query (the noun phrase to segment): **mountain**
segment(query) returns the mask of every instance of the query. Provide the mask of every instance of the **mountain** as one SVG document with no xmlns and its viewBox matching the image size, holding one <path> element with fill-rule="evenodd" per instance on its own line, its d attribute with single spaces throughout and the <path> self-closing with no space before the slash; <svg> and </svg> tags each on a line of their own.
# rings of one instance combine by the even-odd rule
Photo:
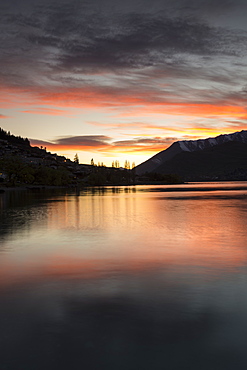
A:
<svg viewBox="0 0 247 370">
<path fill-rule="evenodd" d="M 247 130 L 230 134 L 222 135 L 212 138 L 180 141 L 173 143 L 170 147 L 165 150 L 160 152 L 148 160 L 136 167 L 136 174 L 141 175 L 147 172 L 155 172 L 164 174 L 173 173 L 181 176 L 185 180 L 198 181 L 206 179 L 217 179 L 221 180 L 242 179 L 247 179 Z"/>
</svg>

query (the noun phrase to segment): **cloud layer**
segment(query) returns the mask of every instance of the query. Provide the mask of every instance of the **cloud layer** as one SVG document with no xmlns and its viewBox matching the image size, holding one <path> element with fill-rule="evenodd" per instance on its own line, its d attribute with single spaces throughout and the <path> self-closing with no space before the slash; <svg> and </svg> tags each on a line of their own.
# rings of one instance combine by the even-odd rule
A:
<svg viewBox="0 0 247 370">
<path fill-rule="evenodd" d="M 148 152 L 149 154 L 153 154 L 165 149 L 171 145 L 175 141 L 180 140 L 176 137 L 147 137 L 149 138 L 141 137 L 135 137 L 131 139 L 127 140 L 119 140 L 115 141 L 114 138 L 109 137 L 105 136 L 95 135 L 89 136 L 78 136 L 59 138 L 55 140 L 51 141 L 46 141 L 31 139 L 30 141 L 32 146 L 42 146 L 47 148 L 47 150 L 56 151 L 90 151 L 93 153 L 101 152 L 103 154 L 115 153 L 115 154 L 119 153 Z M 190 137 L 185 137 L 186 140 L 190 139 Z"/>
<path fill-rule="evenodd" d="M 132 148 L 152 151 L 169 142 L 169 133 L 160 138 L 160 131 L 147 139 L 141 134 L 132 136 L 130 142 L 107 136 L 103 128 L 119 130 L 123 138 L 124 130 L 128 130 L 131 120 L 145 123 L 142 127 L 160 130 L 160 125 L 154 123 L 155 117 L 177 117 L 177 121 L 184 119 L 191 122 L 190 127 L 199 131 L 203 128 L 209 131 L 217 126 L 217 118 L 221 127 L 242 127 L 246 124 L 247 72 L 247 26 L 242 17 L 247 11 L 247 3 L 242 0 L 231 1 L 181 0 L 155 0 L 151 3 L 145 0 L 135 1 L 106 0 L 90 2 L 37 0 L 33 2 L 26 0 L 20 1 L 0 2 L 0 107 L 7 110 L 18 109 L 21 114 L 29 115 L 39 115 L 73 117 L 73 109 L 106 112 L 111 118 L 111 122 L 98 121 L 98 127 L 102 128 L 102 135 L 67 137 L 48 144 L 62 148 L 72 146 L 102 150 L 114 150 Z M 165 131 L 181 130 L 181 124 L 177 127 L 165 120 L 162 124 Z M 10 115 L 3 112 L 0 119 Z"/>
<path fill-rule="evenodd" d="M 8 84 L 17 85 L 47 85 L 50 78 L 50 85 L 55 82 L 71 86 L 87 82 L 87 77 L 113 71 L 117 74 L 127 70 L 138 70 L 149 67 L 157 67 L 162 71 L 167 70 L 168 75 L 173 68 L 173 74 L 182 73 L 193 64 L 190 56 L 215 58 L 222 56 L 237 58 L 246 54 L 246 44 L 247 36 L 244 31 L 228 29 L 211 25 L 196 14 L 192 18 L 193 13 L 185 2 L 178 3 L 181 8 L 182 4 L 185 10 L 182 17 L 178 12 L 179 7 L 172 9 L 175 15 L 171 16 L 171 4 L 169 14 L 164 11 L 158 14 L 154 13 L 140 12 L 130 9 L 126 12 L 118 13 L 100 12 L 84 3 L 72 2 L 71 3 L 51 4 L 39 4 L 26 11 L 11 8 L 3 10 L 1 17 L 1 80 Z M 94 80 L 91 84 L 99 82 Z"/>
</svg>

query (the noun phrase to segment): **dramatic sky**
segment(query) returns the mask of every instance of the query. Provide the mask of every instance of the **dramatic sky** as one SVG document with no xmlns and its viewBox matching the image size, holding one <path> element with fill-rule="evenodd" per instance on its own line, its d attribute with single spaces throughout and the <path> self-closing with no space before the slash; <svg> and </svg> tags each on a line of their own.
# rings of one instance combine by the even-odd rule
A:
<svg viewBox="0 0 247 370">
<path fill-rule="evenodd" d="M 125 160 L 138 164 L 178 140 L 203 138 L 246 129 L 247 125 L 247 0 L 95 0 L 87 1 L 71 0 L 67 1 L 43 0 L 0 0 L 0 126 L 16 135 L 28 137 L 33 145 L 44 146 L 50 151 L 73 158 L 77 152 L 81 163 L 90 163 L 91 158 L 109 165 L 117 158 L 122 166 Z"/>
</svg>

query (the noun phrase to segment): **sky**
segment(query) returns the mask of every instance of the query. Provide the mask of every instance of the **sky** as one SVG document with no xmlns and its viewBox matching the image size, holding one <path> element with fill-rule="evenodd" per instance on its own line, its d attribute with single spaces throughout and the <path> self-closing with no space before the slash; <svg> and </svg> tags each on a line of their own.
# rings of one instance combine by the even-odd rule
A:
<svg viewBox="0 0 247 370">
<path fill-rule="evenodd" d="M 14 134 L 29 138 L 31 145 L 46 147 L 50 151 L 73 159 L 77 152 L 81 163 L 99 162 L 111 166 L 112 161 L 118 160 L 121 166 L 126 160 L 137 165 L 178 140 L 191 140 L 235 132 L 247 128 L 247 0 L 93 0 L 89 1 L 69 0 L 31 0 L 0 0 L 0 127 Z"/>
</svg>

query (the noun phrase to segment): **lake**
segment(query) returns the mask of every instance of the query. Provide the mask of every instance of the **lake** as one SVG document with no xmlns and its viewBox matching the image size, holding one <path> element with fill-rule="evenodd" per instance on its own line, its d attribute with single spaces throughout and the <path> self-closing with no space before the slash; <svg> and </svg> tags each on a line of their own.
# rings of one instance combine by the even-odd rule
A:
<svg viewBox="0 0 247 370">
<path fill-rule="evenodd" d="M 247 364 L 247 182 L 230 183 L 199 183 L 171 186 L 146 186 L 87 188 L 81 191 L 51 190 L 7 191 L 0 195 L 0 370 L 48 370 L 52 369 L 121 370 L 195 370 L 246 370 Z"/>
</svg>

